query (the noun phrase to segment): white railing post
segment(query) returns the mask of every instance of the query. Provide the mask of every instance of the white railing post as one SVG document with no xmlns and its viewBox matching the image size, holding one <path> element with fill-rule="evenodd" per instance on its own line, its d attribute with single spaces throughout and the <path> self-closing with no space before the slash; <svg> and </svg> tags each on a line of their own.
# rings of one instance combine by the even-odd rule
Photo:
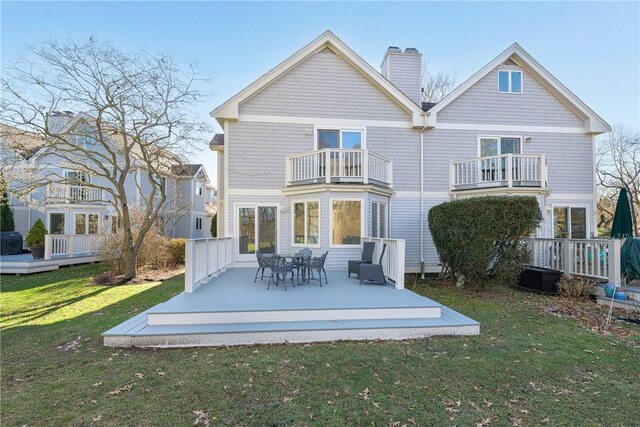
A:
<svg viewBox="0 0 640 427">
<path fill-rule="evenodd" d="M 546 157 L 543 153 L 539 158 L 540 166 L 540 178 L 541 184 L 540 184 L 542 188 L 546 188 L 547 186 L 547 168 Z"/>
<path fill-rule="evenodd" d="M 405 240 L 397 240 L 395 258 L 396 268 L 395 289 L 404 289 L 405 267 Z"/>
<path fill-rule="evenodd" d="M 195 240 L 187 240 L 185 247 L 185 292 L 189 293 L 193 292 L 193 287 L 195 263 L 194 257 L 195 251 Z"/>
<path fill-rule="evenodd" d="M 572 274 L 573 256 L 574 255 L 573 246 L 569 238 L 563 238 L 562 243 L 562 259 L 560 265 L 560 270 L 567 274 Z"/>
<path fill-rule="evenodd" d="M 45 260 L 49 260 L 51 259 L 52 249 L 52 236 L 46 233 L 45 238 L 45 243 L 44 250 L 45 248 L 44 257 Z"/>
<path fill-rule="evenodd" d="M 68 257 L 72 257 L 75 252 L 75 242 L 74 235 L 68 235 L 70 236 L 66 236 L 67 244 L 66 252 Z"/>
<path fill-rule="evenodd" d="M 512 186 L 513 188 L 513 155 L 509 153 L 506 157 L 506 164 L 505 171 L 507 174 L 507 187 L 511 188 Z"/>
<path fill-rule="evenodd" d="M 331 172 L 332 174 L 331 167 L 331 150 L 327 149 L 325 151 L 325 181 L 328 185 L 331 181 Z"/>
<path fill-rule="evenodd" d="M 292 176 L 291 163 L 294 161 L 291 159 L 286 159 L 286 167 L 285 165 L 286 171 L 286 185 L 290 185 L 292 181 Z"/>
<path fill-rule="evenodd" d="M 618 239 L 612 239 L 609 244 L 609 282 L 618 285 L 622 285 L 621 266 L 621 251 L 622 241 Z"/>
<path fill-rule="evenodd" d="M 364 184 L 368 184 L 369 180 L 369 151 L 367 150 L 363 150 L 362 153 L 362 168 L 363 182 Z"/>
<path fill-rule="evenodd" d="M 450 189 L 453 190 L 454 190 L 456 185 L 455 168 L 455 163 L 452 161 L 450 161 L 449 171 L 450 185 Z"/>
</svg>

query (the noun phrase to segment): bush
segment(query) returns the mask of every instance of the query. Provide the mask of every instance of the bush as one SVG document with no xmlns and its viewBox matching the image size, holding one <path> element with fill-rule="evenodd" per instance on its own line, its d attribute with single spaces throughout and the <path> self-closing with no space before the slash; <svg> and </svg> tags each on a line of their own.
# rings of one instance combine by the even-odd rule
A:
<svg viewBox="0 0 640 427">
<path fill-rule="evenodd" d="M 41 248 L 45 246 L 45 236 L 48 232 L 44 224 L 41 219 L 38 219 L 31 228 L 25 239 L 27 247 L 32 248 Z"/>
<path fill-rule="evenodd" d="M 182 238 L 175 238 L 168 241 L 168 249 L 171 260 L 174 265 L 184 265 L 185 261 L 185 249 L 186 239 Z"/>
<path fill-rule="evenodd" d="M 538 202 L 534 197 L 524 196 L 487 196 L 447 202 L 436 206 L 431 209 L 428 216 L 429 228 L 443 266 L 443 273 L 449 273 L 451 279 L 461 285 L 466 283 L 477 288 L 481 288 L 491 281 L 503 284 L 516 285 L 522 265 L 528 262 L 529 256 L 525 240 L 534 233 L 542 218 Z"/>
<path fill-rule="evenodd" d="M 210 231 L 211 237 L 218 237 L 217 234 L 217 212 L 213 217 L 211 222 Z"/>
<path fill-rule="evenodd" d="M 15 231 L 15 226 L 13 214 L 7 202 L 7 197 L 6 193 L 2 196 L 2 200 L 0 202 L 0 231 L 4 232 L 7 231 Z"/>
<path fill-rule="evenodd" d="M 595 281 L 586 278 L 576 277 L 572 280 L 567 274 L 563 274 L 558 284 L 557 282 L 559 295 L 568 298 L 578 300 L 585 300 L 589 299 L 595 290 Z"/>
</svg>

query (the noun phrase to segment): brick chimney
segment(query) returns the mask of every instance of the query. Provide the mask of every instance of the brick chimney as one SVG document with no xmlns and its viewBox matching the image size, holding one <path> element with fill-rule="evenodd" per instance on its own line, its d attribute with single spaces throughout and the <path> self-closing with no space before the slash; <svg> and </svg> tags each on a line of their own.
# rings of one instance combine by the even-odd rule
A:
<svg viewBox="0 0 640 427">
<path fill-rule="evenodd" d="M 399 48 L 391 45 L 386 52 L 381 67 L 381 74 L 390 81 L 418 105 L 421 105 L 422 85 L 421 79 L 422 75 L 422 55 L 416 48 L 406 48 L 404 52 Z"/>
</svg>

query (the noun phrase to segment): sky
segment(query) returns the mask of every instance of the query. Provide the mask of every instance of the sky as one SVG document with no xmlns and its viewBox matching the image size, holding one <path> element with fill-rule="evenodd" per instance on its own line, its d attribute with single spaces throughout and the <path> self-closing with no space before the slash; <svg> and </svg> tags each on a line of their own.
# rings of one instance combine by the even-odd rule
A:
<svg viewBox="0 0 640 427">
<path fill-rule="evenodd" d="M 612 125 L 623 125 L 636 129 L 640 129 L 640 2 L 359 2 L 343 3 L 321 2 L 232 2 L 15 2 L 1 1 L 0 56 L 3 65 L 10 65 L 24 53 L 25 47 L 49 39 L 85 41 L 91 36 L 106 40 L 126 51 L 143 50 L 169 52 L 185 62 L 196 62 L 201 72 L 211 78 L 199 88 L 207 94 L 205 101 L 195 107 L 199 118 L 212 125 L 212 131 L 221 131 L 209 112 L 329 28 L 377 70 L 387 46 L 414 47 L 421 51 L 431 70 L 455 72 L 460 84 L 514 42 L 518 43 L 573 92 Z M 211 180 L 215 181 L 215 153 L 204 148 L 194 161 L 204 163 Z"/>
</svg>

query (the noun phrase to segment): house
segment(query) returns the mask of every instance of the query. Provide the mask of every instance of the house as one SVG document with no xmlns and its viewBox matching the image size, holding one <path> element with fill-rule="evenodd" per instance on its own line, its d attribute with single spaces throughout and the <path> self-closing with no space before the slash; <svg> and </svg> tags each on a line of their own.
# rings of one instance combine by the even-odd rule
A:
<svg viewBox="0 0 640 427">
<path fill-rule="evenodd" d="M 439 260 L 426 224 L 429 208 L 448 200 L 492 194 L 524 194 L 538 198 L 544 218 L 537 235 L 587 238 L 594 232 L 594 137 L 610 129 L 608 125 L 518 45 L 514 43 L 437 104 L 421 102 L 422 54 L 415 49 L 388 48 L 378 72 L 328 30 L 211 112 L 225 133 L 213 137 L 209 147 L 217 152 L 217 238 L 187 241 L 184 292 L 103 333 L 106 346 L 176 346 L 419 338 L 435 335 L 476 335 L 480 331 L 478 322 L 403 287 L 405 272 L 440 271 Z M 256 272 L 256 252 L 294 255 L 305 246 L 318 255 L 327 253 L 328 282 L 323 287 L 304 282 L 286 292 L 281 288 L 268 290 Z M 364 240 L 375 242 L 374 262 L 380 262 L 392 286 L 366 286 L 347 276 L 347 260 L 360 258 Z M 565 253 L 571 254 L 572 247 L 564 244 Z"/>
<path fill-rule="evenodd" d="M 607 123 L 515 42 L 438 103 L 421 103 L 422 54 L 417 49 L 389 47 L 377 71 L 328 30 L 211 112 L 225 133 L 214 136 L 210 147 L 218 152 L 218 235 L 234 236 L 234 266 L 254 265 L 256 248 L 264 252 L 289 252 L 304 247 L 330 251 L 329 269 L 345 269 L 346 261 L 359 256 L 363 237 L 389 237 L 406 240 L 406 272 L 439 271 L 439 260 L 426 223 L 430 207 L 452 199 L 494 194 L 532 195 L 538 199 L 544 219 L 538 231 L 539 237 L 587 238 L 595 234 L 595 136 L 611 129 Z"/>
<path fill-rule="evenodd" d="M 104 177 L 91 171 L 98 167 L 92 160 L 81 155 L 71 161 L 69 155 L 61 156 L 51 152 L 52 147 L 37 135 L 5 125 L 0 125 L 0 140 L 3 150 L 3 167 L 12 162 L 13 175 L 8 179 L 9 193 L 9 204 L 13 212 L 16 230 L 25 236 L 36 219 L 42 219 L 51 235 L 93 235 L 111 233 L 118 227 L 118 218 L 111 194 L 105 189 L 110 186 Z M 209 236 L 210 225 L 215 211 L 215 191 L 202 164 L 189 164 L 173 154 L 167 154 L 167 168 L 162 180 L 167 197 L 165 205 L 160 214 L 159 223 L 167 236 L 193 238 Z M 139 207 L 147 206 L 151 184 L 142 162 L 126 178 L 124 183 L 129 203 Z M 83 113 L 55 112 L 49 116 L 48 127 L 64 134 L 70 134 L 88 123 Z M 18 185 L 34 187 L 26 197 L 17 198 L 10 190 Z M 50 176 L 53 182 L 37 187 L 42 176 Z M 78 144 L 91 144 L 85 140 L 79 140 Z M 28 175 L 26 171 L 35 171 L 35 175 Z"/>
</svg>

